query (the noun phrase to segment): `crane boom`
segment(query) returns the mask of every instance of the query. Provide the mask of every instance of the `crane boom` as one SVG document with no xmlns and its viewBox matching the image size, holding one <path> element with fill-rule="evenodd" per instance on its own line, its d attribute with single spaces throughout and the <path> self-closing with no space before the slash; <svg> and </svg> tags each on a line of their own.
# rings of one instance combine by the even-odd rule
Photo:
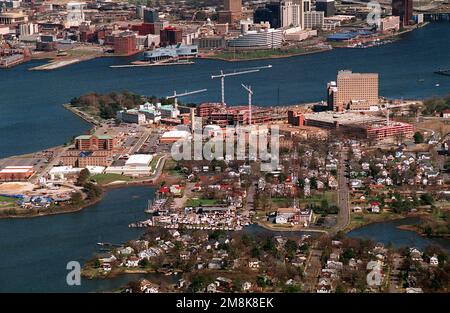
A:
<svg viewBox="0 0 450 313">
<path fill-rule="evenodd" d="M 253 92 L 251 88 L 251 86 L 247 86 L 243 84 L 240 85 L 248 92 L 248 104 L 249 116 L 249 120 L 248 124 L 251 125 L 252 123 L 252 98 Z"/>
<path fill-rule="evenodd" d="M 206 89 L 203 89 L 199 90 L 177 94 L 175 90 L 174 93 L 175 94 L 171 96 L 167 96 L 166 99 L 177 98 L 177 97 L 181 97 L 194 94 L 205 92 L 208 90 Z"/>
<path fill-rule="evenodd" d="M 250 73 L 258 72 L 261 70 L 257 69 L 253 69 L 255 70 L 248 70 L 239 72 L 225 73 L 221 72 L 221 74 L 217 75 L 212 75 L 211 77 L 212 79 L 216 78 L 220 78 L 224 77 L 240 75 Z"/>
<path fill-rule="evenodd" d="M 170 96 L 167 96 L 166 99 L 174 99 L 174 105 L 175 109 L 178 109 L 178 97 L 181 97 L 194 94 L 201 93 L 207 91 L 207 89 L 200 89 L 202 90 L 197 90 L 189 92 L 186 91 L 186 92 L 179 94 L 178 95 L 176 91 L 174 91 L 174 94 Z"/>
</svg>

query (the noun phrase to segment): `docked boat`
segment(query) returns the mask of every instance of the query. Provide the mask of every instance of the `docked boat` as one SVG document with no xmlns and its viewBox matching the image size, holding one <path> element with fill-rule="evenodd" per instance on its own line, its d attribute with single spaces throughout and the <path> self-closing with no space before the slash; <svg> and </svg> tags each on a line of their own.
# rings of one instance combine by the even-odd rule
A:
<svg viewBox="0 0 450 313">
<path fill-rule="evenodd" d="M 148 214 L 154 214 L 165 210 L 165 206 L 167 203 L 168 199 L 166 198 L 159 198 L 159 196 L 157 196 L 157 197 L 153 202 L 150 200 L 148 200 L 148 203 L 147 208 L 144 212 Z"/>
</svg>

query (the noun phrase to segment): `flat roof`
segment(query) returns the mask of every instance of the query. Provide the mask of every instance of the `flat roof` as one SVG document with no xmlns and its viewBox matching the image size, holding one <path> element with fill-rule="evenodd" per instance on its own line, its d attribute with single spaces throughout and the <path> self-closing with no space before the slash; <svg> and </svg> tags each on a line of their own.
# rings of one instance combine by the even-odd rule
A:
<svg viewBox="0 0 450 313">
<path fill-rule="evenodd" d="M 142 154 L 134 154 L 136 155 L 131 155 L 127 161 L 126 161 L 125 165 L 136 164 L 143 165 L 147 165 L 151 162 L 153 158 L 152 155 Z"/>
<path fill-rule="evenodd" d="M 180 138 L 187 137 L 191 134 L 187 131 L 181 130 L 172 130 L 164 133 L 161 137 L 162 138 Z"/>
<path fill-rule="evenodd" d="M 325 122 L 330 123 L 338 122 L 339 124 L 343 124 L 366 123 L 380 121 L 384 120 L 386 118 L 371 115 L 358 113 L 348 112 L 341 113 L 329 111 L 322 111 L 324 112 L 310 113 L 304 113 L 305 120 L 312 120 Z"/>
<path fill-rule="evenodd" d="M 76 140 L 79 139 L 89 139 L 94 136 L 98 138 L 99 139 L 112 139 L 112 137 L 108 135 L 80 135 L 75 138 Z"/>
<path fill-rule="evenodd" d="M 0 170 L 0 173 L 28 173 L 32 171 L 31 169 L 5 169 L 7 168 Z"/>
</svg>

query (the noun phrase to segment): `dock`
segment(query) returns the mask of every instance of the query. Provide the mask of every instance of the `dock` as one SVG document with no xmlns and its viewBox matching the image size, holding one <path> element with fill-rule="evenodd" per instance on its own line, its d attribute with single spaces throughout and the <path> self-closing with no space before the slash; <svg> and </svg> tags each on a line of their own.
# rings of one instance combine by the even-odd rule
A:
<svg viewBox="0 0 450 313">
<path fill-rule="evenodd" d="M 53 61 L 49 63 L 34 67 L 29 69 L 34 71 L 37 70 L 52 70 L 67 66 L 73 64 L 77 63 L 83 60 L 79 59 L 71 59 L 69 60 L 65 60 Z"/>
</svg>

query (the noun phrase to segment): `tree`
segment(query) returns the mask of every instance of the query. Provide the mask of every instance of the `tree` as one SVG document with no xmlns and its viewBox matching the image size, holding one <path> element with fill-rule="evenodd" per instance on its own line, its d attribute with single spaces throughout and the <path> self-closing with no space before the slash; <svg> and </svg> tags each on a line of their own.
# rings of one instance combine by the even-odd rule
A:
<svg viewBox="0 0 450 313">
<path fill-rule="evenodd" d="M 420 198 L 421 202 L 425 205 L 432 205 L 433 203 L 433 198 L 429 193 L 425 193 L 420 196 Z"/>
<path fill-rule="evenodd" d="M 88 169 L 86 168 L 85 168 L 80 171 L 80 172 L 76 182 L 76 185 L 81 186 L 85 185 L 88 180 L 89 179 L 91 175 Z"/>
<path fill-rule="evenodd" d="M 422 134 L 423 133 L 417 132 L 415 132 L 413 138 L 414 136 L 414 142 L 417 144 L 423 143 L 424 142 L 424 138 Z"/>
<path fill-rule="evenodd" d="M 87 196 L 88 199 L 93 200 L 97 199 L 102 195 L 103 191 L 100 187 L 92 183 L 89 182 L 85 184 L 83 186 L 86 192 Z"/>
<path fill-rule="evenodd" d="M 342 284 L 338 284 L 336 287 L 335 292 L 338 293 L 345 293 L 346 291 L 345 292 L 345 288 Z"/>
<path fill-rule="evenodd" d="M 264 251 L 269 252 L 273 254 L 276 252 L 276 247 L 271 237 L 267 237 L 262 247 Z"/>
<path fill-rule="evenodd" d="M 80 192 L 76 192 L 71 195 L 71 203 L 75 205 L 78 205 L 82 203 L 83 197 L 82 199 L 82 194 Z"/>
<path fill-rule="evenodd" d="M 148 259 L 144 257 L 144 258 L 139 261 L 138 264 L 141 267 L 145 268 L 149 266 L 150 264 L 149 260 Z"/>
<path fill-rule="evenodd" d="M 317 181 L 316 177 L 311 177 L 310 184 L 311 189 L 317 189 Z"/>
<path fill-rule="evenodd" d="M 296 241 L 292 240 L 293 239 L 288 239 L 285 244 L 285 248 L 288 255 L 292 257 L 295 253 L 297 249 L 298 246 Z"/>
<path fill-rule="evenodd" d="M 208 285 L 209 284 L 213 282 L 213 280 L 210 276 L 202 274 L 196 274 L 191 280 L 190 288 L 191 288 L 193 292 L 203 292 L 204 290 Z"/>
</svg>

